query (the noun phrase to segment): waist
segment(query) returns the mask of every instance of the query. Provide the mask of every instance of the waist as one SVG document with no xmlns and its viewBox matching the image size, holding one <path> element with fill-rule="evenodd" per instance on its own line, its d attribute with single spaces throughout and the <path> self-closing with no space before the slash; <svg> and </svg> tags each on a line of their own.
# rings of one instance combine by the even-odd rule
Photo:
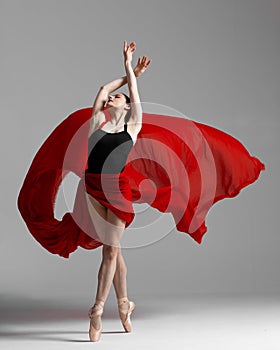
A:
<svg viewBox="0 0 280 350">
<path fill-rule="evenodd" d="M 125 175 L 126 171 L 125 172 L 126 168 L 127 167 L 123 167 L 120 172 L 113 172 L 99 171 L 101 172 L 93 171 L 90 167 L 84 170 L 84 175 L 91 175 L 92 177 L 101 178 L 99 177 L 103 176 L 107 178 L 113 178 Z"/>
<path fill-rule="evenodd" d="M 114 191 L 120 189 L 130 188 L 129 178 L 128 177 L 126 173 L 125 168 L 122 172 L 118 173 L 91 173 L 87 168 L 84 173 L 84 180 L 86 188 L 89 188 L 98 190 L 102 188 L 103 190 L 110 191 Z"/>
</svg>

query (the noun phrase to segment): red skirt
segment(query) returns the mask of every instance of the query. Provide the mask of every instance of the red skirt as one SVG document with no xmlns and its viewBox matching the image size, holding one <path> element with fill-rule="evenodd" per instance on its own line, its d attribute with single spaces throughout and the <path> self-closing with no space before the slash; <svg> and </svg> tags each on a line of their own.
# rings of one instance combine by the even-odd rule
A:
<svg viewBox="0 0 280 350">
<path fill-rule="evenodd" d="M 108 208 L 120 218 L 125 221 L 125 227 L 129 226 L 133 220 L 135 215 L 132 204 L 132 194 L 128 178 L 124 169 L 121 173 L 117 173 L 111 174 L 104 173 L 102 174 L 92 173 L 85 171 L 84 177 L 85 183 L 85 188 L 86 192 L 96 199 L 104 206 Z"/>
</svg>

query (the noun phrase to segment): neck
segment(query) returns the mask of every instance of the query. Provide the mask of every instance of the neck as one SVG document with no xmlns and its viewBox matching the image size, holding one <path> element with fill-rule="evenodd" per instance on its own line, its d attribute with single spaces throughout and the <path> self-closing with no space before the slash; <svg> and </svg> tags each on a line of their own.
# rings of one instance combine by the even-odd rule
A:
<svg viewBox="0 0 280 350">
<path fill-rule="evenodd" d="M 108 109 L 108 111 L 111 117 L 110 121 L 113 125 L 117 126 L 122 125 L 125 123 L 125 117 L 126 113 L 124 111 L 120 111 L 111 109 L 112 110 Z"/>
</svg>

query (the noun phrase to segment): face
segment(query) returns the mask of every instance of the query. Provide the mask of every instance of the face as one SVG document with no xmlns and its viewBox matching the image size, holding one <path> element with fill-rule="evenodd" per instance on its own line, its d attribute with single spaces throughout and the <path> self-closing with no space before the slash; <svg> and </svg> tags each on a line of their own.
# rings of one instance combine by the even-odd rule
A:
<svg viewBox="0 0 280 350">
<path fill-rule="evenodd" d="M 125 107 L 126 103 L 126 99 L 124 95 L 120 93 L 113 95 L 109 95 L 106 105 L 108 108 L 113 107 L 118 108 Z"/>
</svg>

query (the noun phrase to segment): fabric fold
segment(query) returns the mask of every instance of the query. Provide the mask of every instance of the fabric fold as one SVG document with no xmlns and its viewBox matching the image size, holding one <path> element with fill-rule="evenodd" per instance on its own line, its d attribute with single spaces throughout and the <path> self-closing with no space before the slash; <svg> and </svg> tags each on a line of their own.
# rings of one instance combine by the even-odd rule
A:
<svg viewBox="0 0 280 350">
<path fill-rule="evenodd" d="M 201 243 L 203 237 L 207 230 L 205 223 L 206 216 L 213 204 L 220 200 L 238 195 L 242 189 L 256 181 L 265 166 L 258 158 L 251 156 L 241 142 L 227 133 L 210 126 L 180 117 L 143 113 L 141 130 L 136 143 L 129 154 L 125 169 L 125 177 L 120 176 L 120 191 L 127 200 L 122 199 L 114 209 L 116 213 L 125 218 L 127 228 L 132 223 L 134 216 L 132 203 L 146 203 L 164 213 L 169 211 L 174 219 L 176 229 L 191 236 L 197 243 Z M 84 174 L 87 166 L 89 122 L 92 114 L 92 108 L 83 108 L 72 113 L 56 127 L 37 152 L 26 175 L 18 197 L 18 208 L 31 234 L 49 252 L 66 258 L 80 246 L 85 249 L 95 249 L 103 244 L 95 238 L 95 228 L 91 221 L 85 195 L 85 176 L 87 176 L 88 191 L 97 196 L 113 209 L 114 199 L 108 201 L 98 186 L 98 178 Z M 80 178 L 76 193 L 73 212 L 66 212 L 61 220 L 54 218 L 54 209 L 57 192 L 64 178 L 70 171 Z"/>
</svg>

